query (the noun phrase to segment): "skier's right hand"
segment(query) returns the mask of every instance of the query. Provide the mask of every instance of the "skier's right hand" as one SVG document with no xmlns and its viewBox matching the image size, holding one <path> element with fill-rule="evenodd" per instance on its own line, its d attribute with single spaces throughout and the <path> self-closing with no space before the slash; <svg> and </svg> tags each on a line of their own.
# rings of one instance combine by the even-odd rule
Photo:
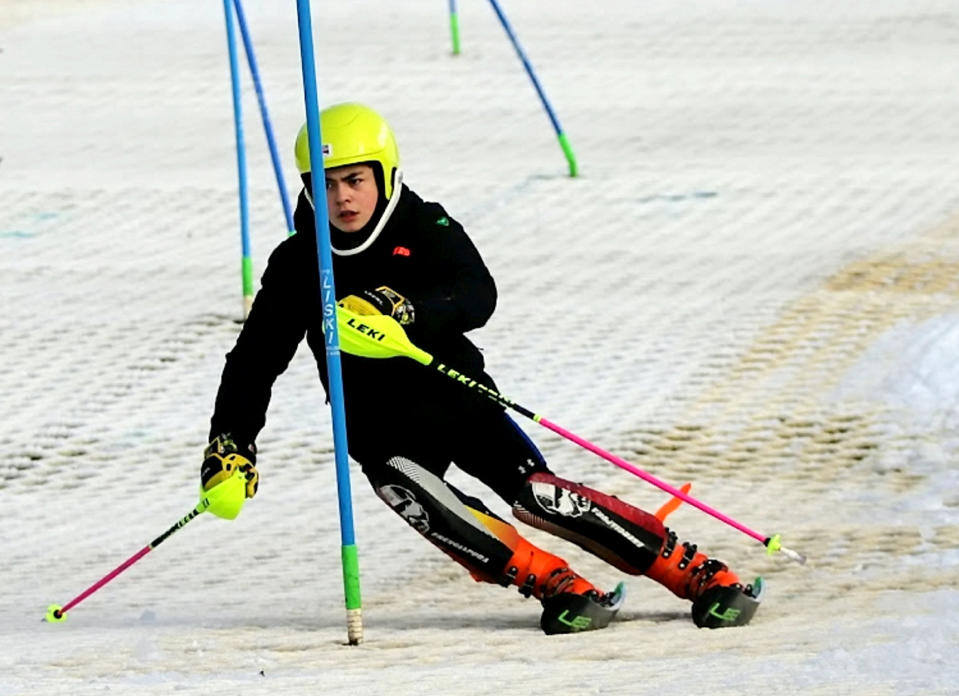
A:
<svg viewBox="0 0 959 696">
<path fill-rule="evenodd" d="M 204 452 L 204 458 L 201 468 L 201 484 L 204 491 L 208 491 L 220 483 L 230 478 L 237 469 L 244 473 L 246 478 L 246 497 L 251 498 L 255 496 L 258 486 L 258 473 L 255 467 L 256 451 L 255 445 L 239 448 L 228 434 L 220 434 L 209 443 Z"/>
<path fill-rule="evenodd" d="M 383 315 L 392 317 L 403 326 L 407 326 L 413 323 L 415 318 L 415 310 L 413 304 L 406 298 L 388 286 L 381 286 L 375 289 L 369 289 L 345 297 L 339 301 L 340 305 L 358 315 Z"/>
</svg>

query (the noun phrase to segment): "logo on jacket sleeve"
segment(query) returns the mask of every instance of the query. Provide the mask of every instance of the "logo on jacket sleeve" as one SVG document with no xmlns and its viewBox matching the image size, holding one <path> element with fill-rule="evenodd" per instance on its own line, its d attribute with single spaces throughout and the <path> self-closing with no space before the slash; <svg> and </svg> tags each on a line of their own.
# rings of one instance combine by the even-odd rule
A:
<svg viewBox="0 0 959 696">
<path fill-rule="evenodd" d="M 396 246 L 393 250 L 392 255 L 397 256 L 397 255 L 409 257 L 411 254 L 410 250 L 406 247 L 402 246 Z"/>
</svg>

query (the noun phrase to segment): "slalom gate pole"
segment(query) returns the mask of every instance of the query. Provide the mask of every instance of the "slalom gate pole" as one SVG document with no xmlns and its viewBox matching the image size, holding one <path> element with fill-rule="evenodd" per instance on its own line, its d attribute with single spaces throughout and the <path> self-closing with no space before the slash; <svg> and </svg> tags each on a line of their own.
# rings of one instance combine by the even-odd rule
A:
<svg viewBox="0 0 959 696">
<path fill-rule="evenodd" d="M 237 21 L 244 46 L 256 94 L 273 167 L 288 234 L 294 234 L 294 223 L 281 164 L 261 82 L 253 45 L 248 29 L 241 0 L 234 0 Z"/>
<path fill-rule="evenodd" d="M 341 551 L 347 618 L 348 641 L 351 646 L 359 644 L 363 637 L 358 556 L 354 533 L 339 336 L 336 318 L 335 294 L 328 214 L 325 195 L 316 196 L 315 218 L 326 362 L 328 370 L 329 398 L 331 406 L 342 546 Z M 297 0 L 298 22 L 311 169 L 315 186 L 324 186 L 324 168 L 310 8 L 309 0 Z"/>
<path fill-rule="evenodd" d="M 201 499 L 192 510 L 163 533 L 77 596 L 62 606 L 55 604 L 50 605 L 44 618 L 47 622 L 54 623 L 65 621 L 67 612 L 111 581 L 201 514 L 208 511 L 228 519 L 234 518 L 244 503 L 246 482 L 241 471 L 204 494 Z"/>
<path fill-rule="evenodd" d="M 337 307 L 337 322 L 340 326 L 343 350 L 349 353 L 370 358 L 408 357 L 436 371 L 466 388 L 522 415 L 603 458 L 681 500 L 693 506 L 762 543 L 770 554 L 779 551 L 792 560 L 802 564 L 807 560 L 803 555 L 782 546 L 780 535 L 767 536 L 755 531 L 702 502 L 615 455 L 558 425 L 472 378 L 446 365 L 410 342 L 401 326 L 391 317 L 379 315 L 371 316 L 359 316 L 342 307 Z"/>
<path fill-rule="evenodd" d="M 449 0 L 449 12 L 452 47 L 452 55 L 460 55 L 460 41 L 458 15 L 456 0 Z"/>
<path fill-rule="evenodd" d="M 568 139 L 561 126 L 534 72 L 531 64 L 519 42 L 511 26 L 497 0 L 490 0 L 491 5 L 508 36 L 532 83 L 552 124 L 561 147 L 568 162 L 570 177 L 576 177 L 578 170 L 574 153 Z"/>
<path fill-rule="evenodd" d="M 247 177 L 242 117 L 242 110 L 235 36 L 231 0 L 223 0 L 232 89 L 233 111 L 236 141 L 242 256 L 241 265 L 243 300 L 243 319 L 247 319 L 253 300 L 253 272 L 249 226 L 249 211 Z"/>
</svg>

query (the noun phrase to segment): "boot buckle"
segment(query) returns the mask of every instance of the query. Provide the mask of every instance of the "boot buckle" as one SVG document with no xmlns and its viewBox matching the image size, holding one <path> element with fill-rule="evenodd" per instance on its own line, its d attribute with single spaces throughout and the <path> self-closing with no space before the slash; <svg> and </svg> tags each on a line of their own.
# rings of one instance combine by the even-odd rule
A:
<svg viewBox="0 0 959 696">
<path fill-rule="evenodd" d="M 520 586 L 518 590 L 520 594 L 526 598 L 529 598 L 533 593 L 536 581 L 536 576 L 533 574 L 529 574 L 526 578 L 522 586 Z"/>
</svg>

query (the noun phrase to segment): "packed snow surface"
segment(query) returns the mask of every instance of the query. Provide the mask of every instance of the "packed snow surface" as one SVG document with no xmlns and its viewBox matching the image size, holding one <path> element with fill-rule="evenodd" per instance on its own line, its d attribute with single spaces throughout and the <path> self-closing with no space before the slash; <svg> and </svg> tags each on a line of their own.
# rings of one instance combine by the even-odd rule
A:
<svg viewBox="0 0 959 696">
<path fill-rule="evenodd" d="M 365 641 L 347 646 L 330 414 L 305 347 L 275 386 L 268 424 L 259 437 L 261 492 L 232 523 L 203 514 L 54 624 L 41 621 L 49 604 L 67 602 L 186 515 L 196 503 L 198 469 L 223 358 L 239 331 L 242 308 L 236 143 L 222 3 L 187 0 L 3 0 L 0 20 L 0 695 L 83 694 L 737 694 L 954 694 L 959 676 L 959 360 L 959 6 L 952 0 L 605 2 L 600 8 L 569 0 L 502 3 L 574 150 L 580 174 L 574 178 L 538 97 L 488 2 L 459 2 L 462 54 L 452 56 L 446 3 L 375 0 L 312 4 L 321 103 L 363 100 L 385 113 L 397 133 L 407 183 L 465 225 L 498 280 L 499 306 L 489 325 L 473 333 L 501 390 L 527 407 L 676 486 L 691 480 L 693 495 L 762 534 L 776 534 L 810 561 L 802 567 L 686 504 L 669 518 L 670 527 L 749 579 L 763 575 L 768 597 L 748 628 L 700 631 L 688 619 L 688 605 L 645 578 L 627 576 L 628 604 L 607 631 L 549 638 L 538 630 L 538 605 L 510 589 L 478 584 L 383 505 L 355 469 L 352 488 L 360 562 Z M 291 144 L 304 115 L 295 2 L 247 0 L 244 5 L 290 198 L 298 191 Z M 254 272 L 287 232 L 253 87 L 239 46 Z M 520 421 L 558 473 L 655 511 L 666 494 L 528 421 Z M 522 528 L 600 586 L 612 587 L 623 574 L 564 541 Z M 508 505 L 454 469 L 450 479 L 509 519 Z"/>
</svg>

